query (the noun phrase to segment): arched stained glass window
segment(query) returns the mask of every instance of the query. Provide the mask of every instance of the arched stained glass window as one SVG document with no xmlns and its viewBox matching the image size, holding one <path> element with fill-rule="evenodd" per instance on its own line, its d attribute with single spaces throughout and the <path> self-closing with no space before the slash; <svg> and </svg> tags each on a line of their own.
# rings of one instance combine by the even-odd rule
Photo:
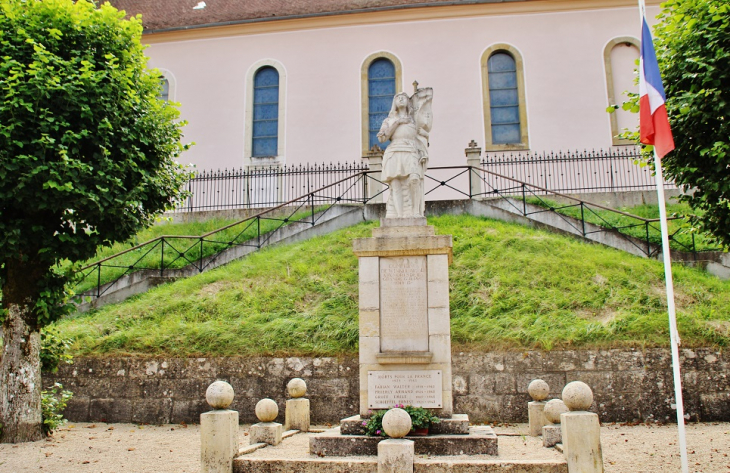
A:
<svg viewBox="0 0 730 473">
<path fill-rule="evenodd" d="M 368 69 L 368 122 L 369 148 L 376 144 L 384 150 L 390 142 L 379 143 L 377 136 L 383 121 L 388 115 L 396 89 L 396 77 L 395 66 L 389 59 L 383 58 L 379 58 L 372 62 Z"/>
<path fill-rule="evenodd" d="M 492 140 L 492 144 L 512 144 L 521 142 L 521 130 L 519 104 L 519 96 L 516 64 L 514 59 L 509 53 L 499 51 L 489 57 L 487 65 L 488 74 Z"/>
<path fill-rule="evenodd" d="M 279 72 L 273 67 L 267 66 L 258 70 L 254 77 L 254 93 L 252 145 L 252 157 L 276 156 L 278 151 L 278 125 L 279 103 Z"/>
</svg>

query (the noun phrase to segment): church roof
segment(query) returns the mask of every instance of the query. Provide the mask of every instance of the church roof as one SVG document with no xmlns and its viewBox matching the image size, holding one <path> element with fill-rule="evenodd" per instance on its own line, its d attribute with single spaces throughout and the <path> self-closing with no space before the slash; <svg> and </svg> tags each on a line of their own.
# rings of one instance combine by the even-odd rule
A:
<svg viewBox="0 0 730 473">
<path fill-rule="evenodd" d="M 110 0 L 117 9 L 126 11 L 130 17 L 141 13 L 145 31 L 150 32 L 232 24 L 320 16 L 436 6 L 515 2 L 527 0 L 340 0 Z"/>
</svg>

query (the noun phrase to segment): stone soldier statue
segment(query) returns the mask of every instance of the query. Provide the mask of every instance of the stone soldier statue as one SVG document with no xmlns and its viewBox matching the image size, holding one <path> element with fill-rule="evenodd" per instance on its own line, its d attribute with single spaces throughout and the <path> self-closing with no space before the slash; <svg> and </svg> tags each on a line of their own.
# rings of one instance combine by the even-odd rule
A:
<svg viewBox="0 0 730 473">
<path fill-rule="evenodd" d="M 383 156 L 382 180 L 390 186 L 390 193 L 387 204 L 386 218 L 410 218 L 423 217 L 425 208 L 423 183 L 428 160 L 428 139 L 432 124 L 432 88 L 419 88 L 414 83 L 415 92 L 410 98 L 405 92 L 395 95 L 389 115 L 384 121 L 377 136 L 381 143 L 391 140 Z"/>
</svg>

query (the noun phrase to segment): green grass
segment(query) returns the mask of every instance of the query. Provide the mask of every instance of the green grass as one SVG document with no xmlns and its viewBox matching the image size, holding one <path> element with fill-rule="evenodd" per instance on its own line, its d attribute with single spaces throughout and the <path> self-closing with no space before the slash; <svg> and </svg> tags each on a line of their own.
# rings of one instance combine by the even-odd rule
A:
<svg viewBox="0 0 730 473">
<path fill-rule="evenodd" d="M 369 236 L 375 224 L 360 225 L 297 244 L 270 247 L 224 267 L 157 288 L 134 299 L 58 322 L 62 335 L 71 339 L 74 354 L 88 356 L 131 355 L 157 356 L 304 355 L 333 356 L 358 352 L 358 295 L 357 260 L 352 251 L 352 238 Z M 444 216 L 428 219 L 440 234 L 454 235 L 454 262 L 450 269 L 452 342 L 455 350 L 468 350 L 639 346 L 644 347 L 669 345 L 662 264 L 546 231 L 469 216 Z M 684 346 L 726 346 L 730 341 L 730 284 L 698 270 L 675 264 L 674 271 L 679 330 Z"/>
<path fill-rule="evenodd" d="M 289 223 L 310 216 L 312 210 L 303 210 L 290 215 L 281 213 L 261 218 L 259 223 L 253 219 L 228 228 L 206 238 L 201 247 L 200 238 L 166 238 L 163 246 L 159 240 L 145 244 L 143 243 L 165 236 L 200 236 L 239 221 L 241 219 L 213 219 L 202 222 L 180 223 L 160 223 L 142 231 L 126 242 L 114 244 L 110 247 L 101 248 L 93 258 L 81 264 L 82 267 L 142 244 L 140 247 L 103 263 L 100 277 L 95 269 L 88 269 L 83 272 L 86 276 L 76 284 L 74 291 L 80 293 L 96 287 L 97 281 L 103 284 L 113 281 L 128 272 L 132 272 L 129 267 L 134 267 L 134 271 L 149 269 L 160 269 L 163 260 L 165 268 L 172 269 L 182 268 L 203 257 L 208 257 L 236 244 L 240 244 L 256 238 L 259 233 L 264 234 Z M 325 208 L 315 208 L 317 212 Z M 281 221 L 286 217 L 288 222 Z"/>
<path fill-rule="evenodd" d="M 689 222 L 685 219 L 668 220 L 668 229 L 670 237 L 670 248 L 682 251 L 696 251 L 719 250 L 719 246 L 712 239 L 710 235 L 693 231 Z M 622 233 L 645 240 L 646 236 L 646 228 L 643 222 L 623 215 L 594 207 L 586 206 L 583 215 L 587 222 L 609 228 L 619 228 Z M 567 205 L 543 198 L 532 197 L 527 199 L 528 203 L 554 209 L 561 214 L 580 219 L 582 214 L 579 206 L 563 207 Z M 647 219 L 659 219 L 659 209 L 658 205 L 645 204 L 631 207 L 619 207 L 617 210 Z M 689 215 L 693 211 L 686 203 L 675 203 L 666 205 L 668 217 Z M 661 231 L 659 222 L 650 222 L 649 227 L 649 241 L 654 244 L 661 245 Z"/>
</svg>

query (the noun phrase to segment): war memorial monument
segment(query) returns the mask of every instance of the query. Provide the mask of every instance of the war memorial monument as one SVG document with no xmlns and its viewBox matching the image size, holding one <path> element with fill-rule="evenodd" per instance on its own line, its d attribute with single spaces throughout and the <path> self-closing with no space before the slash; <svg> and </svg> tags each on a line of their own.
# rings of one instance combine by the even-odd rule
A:
<svg viewBox="0 0 730 473">
<path fill-rule="evenodd" d="M 378 136 L 381 142 L 389 142 L 383 156 L 382 180 L 389 186 L 386 214 L 370 238 L 354 239 L 353 249 L 359 260 L 359 364 L 360 398 L 359 414 L 342 420 L 339 428 L 315 437 L 310 441 L 310 452 L 318 455 L 341 456 L 356 454 L 376 454 L 380 437 L 364 436 L 363 422 L 376 410 L 403 405 L 427 408 L 440 418 L 440 422 L 431 426 L 431 435 L 415 439 L 415 452 L 434 455 L 465 454 L 497 454 L 497 438 L 490 427 L 470 427 L 467 415 L 453 413 L 448 267 L 452 260 L 452 236 L 436 235 L 434 227 L 427 224 L 424 214 L 424 176 L 428 160 L 428 140 L 432 125 L 432 88 L 418 88 L 415 83 L 412 97 L 403 92 L 395 96 L 388 117 L 384 120 Z"/>
</svg>

